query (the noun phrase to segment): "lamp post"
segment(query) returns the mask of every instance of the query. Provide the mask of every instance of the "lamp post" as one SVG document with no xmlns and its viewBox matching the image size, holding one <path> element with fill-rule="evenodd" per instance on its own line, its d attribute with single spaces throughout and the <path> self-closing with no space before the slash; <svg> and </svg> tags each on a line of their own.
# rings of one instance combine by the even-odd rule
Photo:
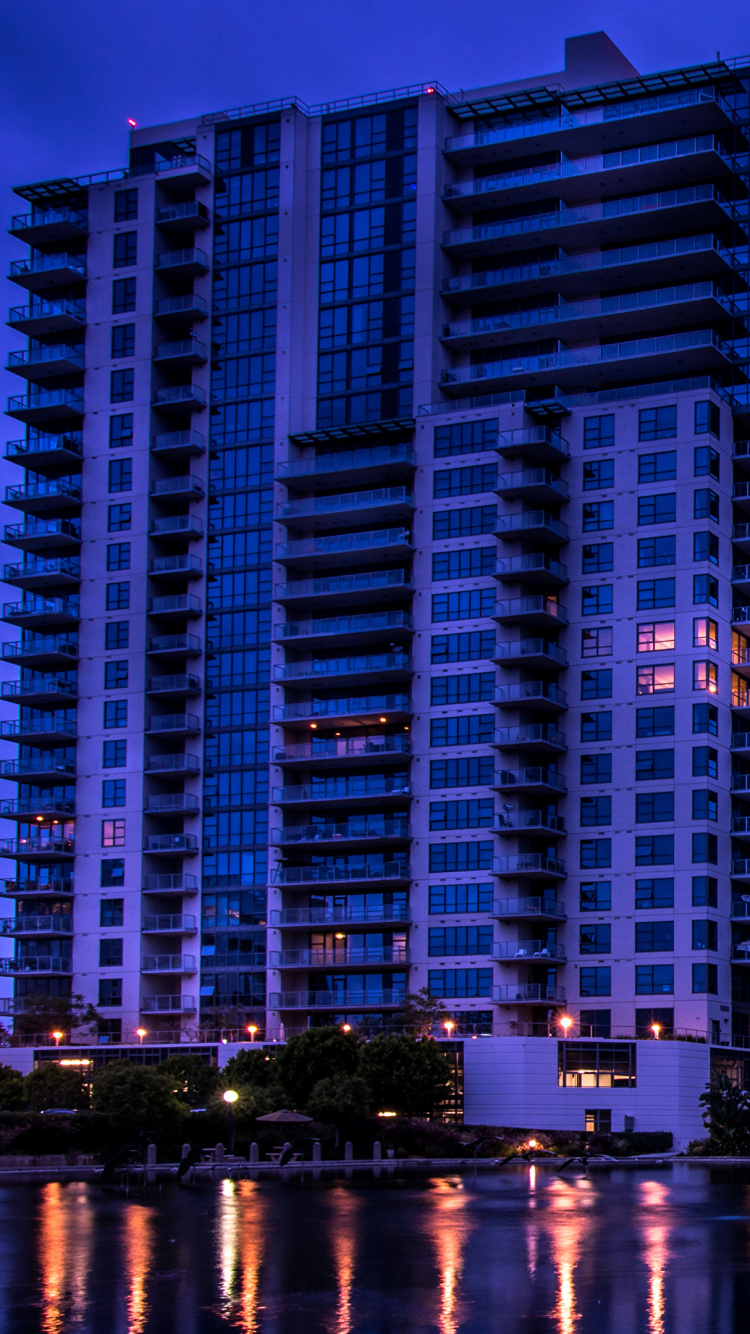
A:
<svg viewBox="0 0 750 1334">
<path fill-rule="evenodd" d="M 226 1090 L 223 1094 L 223 1100 L 227 1106 L 228 1118 L 228 1151 L 230 1155 L 233 1153 L 233 1106 L 238 1100 L 238 1095 L 236 1091 L 232 1090 Z"/>
<path fill-rule="evenodd" d="M 139 1027 L 136 1031 L 136 1034 L 139 1038 L 139 1043 L 142 1047 L 143 1039 L 147 1034 L 147 1030 Z"/>
<path fill-rule="evenodd" d="M 445 1020 L 443 1026 L 446 1031 L 446 1036 L 450 1039 L 453 1031 L 456 1025 L 454 1021 L 450 1020 Z"/>
<path fill-rule="evenodd" d="M 661 1026 L 658 1022 L 653 1022 L 650 1026 L 654 1036 L 655 1041 L 659 1039 L 661 1030 Z"/>
<path fill-rule="evenodd" d="M 247 1026 L 247 1030 L 250 1035 L 251 1042 L 254 1042 L 257 1031 L 257 1026 L 251 1024 Z"/>
<path fill-rule="evenodd" d="M 342 1025 L 342 1032 L 347 1033 L 351 1032 L 351 1025 L 345 1023 L 345 1024 Z"/>
<path fill-rule="evenodd" d="M 573 1024 L 573 1020 L 570 1016 L 564 1015 L 558 1021 L 560 1026 L 563 1030 L 564 1039 L 568 1037 L 570 1029 Z"/>
<path fill-rule="evenodd" d="M 57 1048 L 64 1035 L 63 1031 L 54 1030 L 51 1035 L 55 1041 L 56 1048 Z"/>
</svg>

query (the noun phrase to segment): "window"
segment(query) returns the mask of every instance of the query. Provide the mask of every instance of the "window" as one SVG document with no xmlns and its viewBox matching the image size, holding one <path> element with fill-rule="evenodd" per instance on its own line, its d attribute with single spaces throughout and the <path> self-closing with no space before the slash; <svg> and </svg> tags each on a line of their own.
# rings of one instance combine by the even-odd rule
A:
<svg viewBox="0 0 750 1334">
<path fill-rule="evenodd" d="M 435 582 L 444 580 L 461 579 L 495 574 L 496 552 L 494 546 L 484 546 L 462 550 L 434 553 L 432 559 L 432 577 Z"/>
<path fill-rule="evenodd" d="M 468 620 L 491 616 L 495 609 L 496 595 L 494 586 L 489 588 L 437 594 L 432 594 L 432 622 L 445 622 L 455 620 Z"/>
<path fill-rule="evenodd" d="M 586 1134 L 610 1134 L 612 1130 L 612 1109 L 595 1108 L 597 1109 L 586 1109 L 584 1113 L 584 1129 Z M 597 1034 L 597 1036 L 608 1036 L 608 1034 Z"/>
<path fill-rule="evenodd" d="M 674 863 L 674 839 L 672 835 L 655 835 L 653 836 L 636 836 L 635 843 L 635 859 L 636 865 L 669 865 Z"/>
<path fill-rule="evenodd" d="M 582 586 L 582 616 L 611 614 L 613 610 L 613 585 L 598 585 L 596 586 Z"/>
<path fill-rule="evenodd" d="M 580 844 L 580 855 L 579 864 L 582 869 L 609 868 L 611 864 L 611 839 L 581 839 Z"/>
<path fill-rule="evenodd" d="M 494 463 L 435 471 L 433 478 L 433 498 L 438 499 L 456 496 L 462 496 L 493 491 L 497 484 L 497 467 Z"/>
<path fill-rule="evenodd" d="M 106 585 L 106 599 L 105 606 L 107 611 L 121 610 L 128 609 L 130 605 L 130 582 L 120 582 L 118 583 L 111 583 Z"/>
<path fill-rule="evenodd" d="M 103 745 L 102 768 L 120 767 L 125 767 L 127 762 L 127 741 L 105 741 Z"/>
<path fill-rule="evenodd" d="M 105 624 L 105 650 L 127 649 L 129 646 L 129 621 L 114 621 Z"/>
<path fill-rule="evenodd" d="M 493 865 L 493 842 L 453 842 L 449 843 L 432 844 L 429 848 L 429 872 L 434 873 L 468 872 L 480 870 L 484 871 L 491 870 Z"/>
<path fill-rule="evenodd" d="M 123 1004 L 123 979 L 119 978 L 99 978 L 99 1000 L 97 1000 L 97 1005 L 104 1006 L 114 1006 Z"/>
<path fill-rule="evenodd" d="M 716 706 L 705 703 L 692 705 L 692 734 L 706 733 L 714 736 L 718 735 L 718 711 Z"/>
<path fill-rule="evenodd" d="M 674 778 L 674 749 L 663 749 L 661 750 L 641 750 L 636 752 L 635 761 L 635 781 L 662 781 Z"/>
<path fill-rule="evenodd" d="M 585 544 L 582 549 L 582 573 L 594 573 L 611 571 L 613 567 L 613 543 L 598 543 L 596 544 Z"/>
<path fill-rule="evenodd" d="M 712 434 L 719 439 L 720 433 L 720 411 L 718 405 L 709 400 L 704 401 L 696 401 L 694 405 L 694 434 Z"/>
<path fill-rule="evenodd" d="M 607 924 L 579 926 L 579 953 L 584 954 L 600 955 L 611 952 L 611 926 Z"/>
<path fill-rule="evenodd" d="M 580 784 L 595 784 L 612 782 L 612 753 L 602 753 L 600 754 L 583 754 L 580 758 Z"/>
<path fill-rule="evenodd" d="M 584 628 L 581 633 L 581 654 L 582 658 L 609 656 L 613 653 L 613 634 L 612 627 Z"/>
<path fill-rule="evenodd" d="M 708 950 L 716 951 L 718 946 L 718 930 L 716 921 L 711 919 L 692 920 L 691 929 L 691 937 L 692 949 L 702 951 Z"/>
<path fill-rule="evenodd" d="M 713 533 L 703 531 L 693 533 L 693 558 L 695 562 L 708 561 L 715 564 L 719 563 L 719 547 L 718 536 Z"/>
<path fill-rule="evenodd" d="M 431 705 L 440 705 L 487 701 L 493 699 L 495 691 L 495 673 L 469 673 L 461 675 L 441 676 L 433 677 L 431 681 Z"/>
<path fill-rule="evenodd" d="M 697 820 L 703 820 L 718 821 L 718 801 L 716 792 L 708 789 L 693 790 L 692 797 L 692 819 Z"/>
<path fill-rule="evenodd" d="M 610 529 L 614 526 L 614 502 L 610 501 L 588 502 L 583 504 L 582 528 L 583 532 L 598 531 Z"/>
<path fill-rule="evenodd" d="M 123 926 L 124 920 L 124 899 L 104 899 L 100 901 L 100 927 L 119 927 Z"/>
<path fill-rule="evenodd" d="M 581 671 L 581 699 L 589 699 L 612 698 L 612 669 L 607 669 Z"/>
<path fill-rule="evenodd" d="M 482 452 L 493 448 L 497 445 L 498 433 L 498 419 L 490 419 L 437 427 L 434 434 L 434 456 L 438 458 Z"/>
<path fill-rule="evenodd" d="M 718 581 L 715 577 L 705 574 L 693 576 L 693 604 L 698 605 L 704 603 L 714 607 L 718 607 Z"/>
<path fill-rule="evenodd" d="M 482 756 L 451 760 L 439 760 L 430 762 L 430 789 L 440 789 L 488 785 L 492 783 L 494 775 L 494 756 Z"/>
<path fill-rule="evenodd" d="M 121 858 L 115 859 L 105 859 L 101 861 L 100 884 L 102 888 L 123 886 L 124 882 L 125 861 Z M 119 923 L 113 923 L 115 926 Z"/>
<path fill-rule="evenodd" d="M 588 742 L 607 741 L 612 739 L 612 711 L 602 711 L 595 713 L 585 713 L 581 714 L 580 731 L 580 738 L 582 742 Z"/>
<path fill-rule="evenodd" d="M 580 911 L 593 912 L 603 912 L 611 910 L 611 881 L 589 881 L 581 882 L 579 895 L 580 905 Z"/>
<path fill-rule="evenodd" d="M 638 463 L 638 484 L 654 484 L 676 479 L 676 466 L 677 458 L 676 451 L 665 451 L 658 453 L 650 453 L 639 456 Z"/>
<path fill-rule="evenodd" d="M 676 561 L 676 535 L 667 535 L 638 539 L 637 548 L 637 562 L 639 568 L 674 565 Z"/>
<path fill-rule="evenodd" d="M 113 238 L 113 268 L 127 267 L 135 265 L 137 261 L 137 231 L 130 231 L 115 234 Z"/>
<path fill-rule="evenodd" d="M 103 717 L 103 725 L 105 729 L 114 728 L 119 728 L 127 726 L 127 700 L 117 700 L 104 702 Z"/>
<path fill-rule="evenodd" d="M 136 220 L 138 211 L 138 192 L 136 188 L 114 192 L 114 222 L 120 222 Z"/>
<path fill-rule="evenodd" d="M 108 489 L 110 493 L 128 491 L 132 489 L 132 459 L 128 457 L 110 460 L 108 467 Z"/>
<path fill-rule="evenodd" d="M 601 459 L 583 462 L 583 490 L 602 489 L 614 486 L 614 459 Z"/>
<path fill-rule="evenodd" d="M 580 967 L 580 993 L 581 997 L 605 996 L 611 995 L 611 967 Z"/>
<path fill-rule="evenodd" d="M 580 797 L 580 823 L 582 827 L 591 826 L 602 826 L 611 824 L 611 796 L 601 796 L 597 797 Z"/>
<path fill-rule="evenodd" d="M 720 457 L 718 451 L 711 446 L 703 445 L 694 448 L 694 476 L 709 476 L 718 481 L 720 476 Z"/>
<path fill-rule="evenodd" d="M 433 514 L 433 539 L 437 540 L 493 533 L 497 525 L 497 505 L 489 505 L 453 509 Z"/>
<path fill-rule="evenodd" d="M 663 909 L 674 908 L 674 878 L 665 878 L 663 879 L 637 879 L 635 883 L 635 910 Z"/>
<path fill-rule="evenodd" d="M 640 696 L 658 693 L 666 693 L 673 692 L 675 688 L 674 665 L 669 663 L 645 667 L 636 667 L 636 695 Z"/>
<path fill-rule="evenodd" d="M 693 664 L 693 690 L 706 690 L 713 694 L 718 693 L 718 672 L 717 665 L 709 660 L 696 660 Z"/>
<path fill-rule="evenodd" d="M 126 803 L 126 779 L 117 779 L 115 780 L 104 780 L 102 784 L 102 806 L 106 808 L 117 807 L 123 807 Z"/>
<path fill-rule="evenodd" d="M 128 664 L 127 660 L 105 661 L 104 668 L 104 689 L 123 689 L 127 687 L 128 683 Z"/>
<path fill-rule="evenodd" d="M 485 882 L 476 884 L 434 885 L 429 887 L 429 914 L 443 914 L 485 912 L 492 912 L 494 897 L 494 887 L 492 883 Z"/>
<path fill-rule="evenodd" d="M 131 278 L 113 280 L 112 289 L 112 311 L 114 315 L 132 312 L 136 310 L 136 278 Z"/>
<path fill-rule="evenodd" d="M 113 370 L 110 375 L 110 403 L 116 403 L 131 401 L 134 397 L 134 367 L 121 370 Z"/>
<path fill-rule="evenodd" d="M 709 618 L 702 617 L 693 619 L 693 647 L 703 647 L 718 651 L 718 627 L 717 622 Z"/>
<path fill-rule="evenodd" d="M 106 568 L 108 572 L 130 570 L 131 550 L 130 543 L 119 543 L 107 545 Z"/>
<path fill-rule="evenodd" d="M 116 448 L 129 447 L 133 445 L 133 413 L 112 415 L 109 422 L 109 448 Z"/>
<path fill-rule="evenodd" d="M 101 846 L 106 848 L 124 846 L 125 842 L 125 819 L 107 819 L 101 821 Z"/>
<path fill-rule="evenodd" d="M 428 928 L 428 957 L 459 955 L 491 954 L 493 941 L 493 925 Z"/>
<path fill-rule="evenodd" d="M 132 508 L 130 503 L 121 503 L 108 506 L 108 531 L 112 532 L 129 531 L 131 527 L 131 518 Z"/>
<path fill-rule="evenodd" d="M 491 743 L 494 737 L 494 715 L 467 715 L 455 717 L 432 719 L 430 725 L 430 743 L 432 747 L 468 745 L 472 744 Z"/>
<path fill-rule="evenodd" d="M 487 798 L 442 802 L 431 802 L 429 810 L 429 827 L 431 831 L 452 830 L 474 828 L 492 827 L 494 820 L 494 797 Z"/>
<path fill-rule="evenodd" d="M 637 653 L 668 651 L 672 651 L 675 647 L 675 623 L 671 621 L 642 623 L 637 628 Z"/>
<path fill-rule="evenodd" d="M 677 433 L 677 413 L 676 404 L 654 408 L 641 409 L 639 413 L 639 441 L 643 442 L 658 439 L 674 438 Z"/>
<path fill-rule="evenodd" d="M 636 738 L 643 738 L 674 735 L 674 709 L 671 705 L 654 708 L 644 708 L 636 710 Z"/>
<path fill-rule="evenodd" d="M 102 939 L 99 943 L 99 967 L 121 967 L 123 958 L 123 940 L 114 938 L 116 939 Z"/>
<path fill-rule="evenodd" d="M 718 848 L 717 835 L 702 832 L 692 834 L 692 860 L 693 864 L 707 863 L 716 865 L 718 858 L 717 854 Z"/>
<path fill-rule="evenodd" d="M 456 970 L 428 970 L 428 988 L 430 996 L 445 999 L 476 997 L 490 997 L 492 993 L 493 972 L 491 968 Z"/>
<path fill-rule="evenodd" d="M 649 823 L 674 821 L 674 792 L 649 792 L 647 793 L 637 793 L 635 799 L 635 823 Z"/>
<path fill-rule="evenodd" d="M 716 908 L 718 900 L 717 889 L 717 881 L 714 877 L 702 876 L 692 877 L 692 906 L 704 906 Z"/>
<path fill-rule="evenodd" d="M 672 577 L 639 582 L 637 586 L 637 611 L 662 609 L 675 606 L 675 581 Z"/>
<path fill-rule="evenodd" d="M 111 332 L 111 353 L 112 359 L 126 358 L 135 356 L 135 323 L 113 326 Z"/>
<path fill-rule="evenodd" d="M 558 1042 L 558 1083 L 560 1087 L 623 1088 L 636 1086 L 636 1048 L 634 1043 L 612 1045 L 602 1042 L 581 1044 L 567 1040 Z M 593 1017 L 593 1022 L 609 1028 L 611 1017 L 610 1010 L 581 1011 L 582 1027 L 584 1013 Z"/>
<path fill-rule="evenodd" d="M 638 497 L 638 516 L 637 521 L 639 526 L 676 522 L 676 493 L 664 493 Z"/>
<path fill-rule="evenodd" d="M 692 965 L 692 993 L 699 993 L 718 994 L 718 969 L 716 964 L 708 963 L 697 963 Z"/>
<path fill-rule="evenodd" d="M 431 664 L 436 664 L 458 662 L 492 658 L 495 652 L 495 630 L 487 630 L 445 635 L 431 636 Z"/>
<path fill-rule="evenodd" d="M 694 491 L 694 519 L 709 519 L 719 524 L 719 495 L 709 488 Z"/>
<path fill-rule="evenodd" d="M 649 966 L 637 965 L 635 969 L 635 991 L 637 995 L 652 994 L 672 994 L 674 990 L 674 970 L 673 965 L 662 964 Z"/>
<path fill-rule="evenodd" d="M 718 777 L 718 753 L 715 749 L 705 746 L 692 748 L 692 777 L 709 777 L 714 779 Z"/>
<path fill-rule="evenodd" d="M 583 445 L 584 449 L 604 447 L 613 447 L 615 438 L 615 415 L 589 417 L 584 419 Z"/>
</svg>

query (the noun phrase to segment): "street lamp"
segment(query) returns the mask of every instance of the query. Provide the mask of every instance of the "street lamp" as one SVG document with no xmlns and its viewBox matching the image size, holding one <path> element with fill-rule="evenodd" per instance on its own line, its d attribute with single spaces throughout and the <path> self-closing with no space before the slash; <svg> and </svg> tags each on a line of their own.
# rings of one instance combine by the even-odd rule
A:
<svg viewBox="0 0 750 1334">
<path fill-rule="evenodd" d="M 136 1034 L 139 1038 L 139 1043 L 142 1047 L 143 1038 L 147 1035 L 147 1031 L 143 1028 L 136 1029 Z"/>
<path fill-rule="evenodd" d="M 450 1038 L 455 1027 L 455 1021 L 447 1020 L 443 1022 L 443 1026 L 446 1031 L 447 1037 Z"/>
<path fill-rule="evenodd" d="M 563 1031 L 565 1039 L 569 1036 L 569 1031 L 573 1024 L 573 1019 L 569 1016 L 565 1015 L 560 1018 L 558 1022 Z"/>
<path fill-rule="evenodd" d="M 250 1035 L 250 1039 L 252 1043 L 255 1039 L 255 1035 L 258 1031 L 257 1026 L 251 1024 L 247 1026 L 247 1030 Z"/>
<path fill-rule="evenodd" d="M 342 1025 L 342 1032 L 347 1033 L 351 1032 L 351 1025 L 350 1025 L 346 1023 Z"/>
<path fill-rule="evenodd" d="M 238 1100 L 238 1093 L 233 1090 L 226 1090 L 223 1094 L 223 1099 L 227 1106 L 228 1118 L 228 1151 L 230 1155 L 233 1153 L 233 1106 Z"/>
<path fill-rule="evenodd" d="M 65 1034 L 61 1031 L 57 1030 L 53 1031 L 51 1035 L 55 1041 L 56 1047 L 59 1047 L 59 1043 L 62 1039 Z"/>
<path fill-rule="evenodd" d="M 656 1022 L 650 1026 L 656 1040 L 658 1040 L 660 1036 L 661 1029 L 661 1025 Z"/>
</svg>

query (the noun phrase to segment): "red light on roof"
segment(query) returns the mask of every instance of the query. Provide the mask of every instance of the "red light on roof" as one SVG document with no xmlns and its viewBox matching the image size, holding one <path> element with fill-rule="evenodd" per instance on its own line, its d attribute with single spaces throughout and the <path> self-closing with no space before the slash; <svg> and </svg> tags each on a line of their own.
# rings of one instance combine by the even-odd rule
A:
<svg viewBox="0 0 750 1334">
<path fill-rule="evenodd" d="M 428 86 L 424 91 L 428 94 L 433 94 L 435 91 L 434 87 L 430 86 Z"/>
<path fill-rule="evenodd" d="M 133 119 L 132 118 L 128 118 L 127 122 L 129 126 L 134 128 L 137 126 L 137 122 Z"/>
</svg>

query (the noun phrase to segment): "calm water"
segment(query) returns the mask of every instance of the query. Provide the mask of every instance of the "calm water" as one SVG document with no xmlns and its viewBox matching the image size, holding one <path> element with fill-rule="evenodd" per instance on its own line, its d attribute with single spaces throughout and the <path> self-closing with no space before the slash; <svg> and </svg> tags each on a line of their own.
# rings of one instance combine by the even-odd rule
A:
<svg viewBox="0 0 750 1334">
<path fill-rule="evenodd" d="M 344 1179 L 219 1182 L 188 1190 L 169 1182 L 128 1198 L 107 1193 L 93 1183 L 13 1183 L 0 1187 L 1 1333 L 201 1334 L 230 1329 L 249 1334 L 480 1334 L 497 1330 L 537 1334 L 746 1334 L 750 1326 L 750 1171 L 677 1166 L 649 1171 L 622 1170 L 566 1180 L 525 1166 L 477 1176 L 365 1176 Z"/>
</svg>

